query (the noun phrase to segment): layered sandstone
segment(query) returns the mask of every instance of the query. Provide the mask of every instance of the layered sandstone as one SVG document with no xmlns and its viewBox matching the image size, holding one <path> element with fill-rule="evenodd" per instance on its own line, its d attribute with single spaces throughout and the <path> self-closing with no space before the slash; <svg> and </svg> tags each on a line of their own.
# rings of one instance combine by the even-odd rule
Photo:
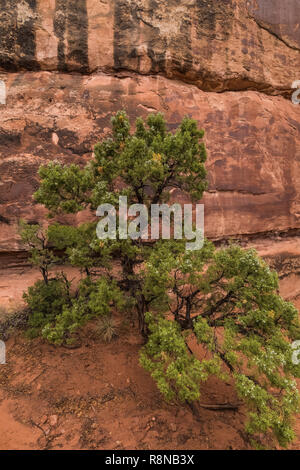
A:
<svg viewBox="0 0 300 470">
<path fill-rule="evenodd" d="M 218 91 L 254 89 L 273 94 L 289 94 L 292 80 L 299 72 L 300 27 L 300 5 L 297 0 L 196 0 L 3 0 L 0 17 L 0 66 L 2 70 L 12 71 L 21 70 L 46 70 L 50 71 L 90 73 L 97 71 L 112 73 L 121 70 L 133 71 L 143 75 L 160 74 L 168 78 L 178 78 L 185 82 L 193 83 L 205 91 Z"/>
<path fill-rule="evenodd" d="M 67 163 L 73 159 L 84 162 L 90 158 L 94 144 L 109 131 L 111 114 L 119 109 L 126 109 L 132 118 L 138 115 L 146 116 L 149 112 L 163 110 L 171 128 L 176 127 L 186 113 L 197 120 L 206 131 L 206 139 L 209 155 L 207 166 L 209 171 L 210 185 L 204 200 L 206 208 L 206 231 L 208 236 L 220 238 L 237 235 L 276 231 L 287 232 L 293 229 L 300 229 L 300 195 L 299 191 L 300 139 L 299 111 L 297 107 L 282 97 L 268 97 L 253 91 L 238 93 L 230 92 L 222 94 L 203 92 L 196 87 L 160 77 L 141 77 L 134 74 L 120 78 L 100 73 L 89 76 L 37 72 L 9 74 L 7 82 L 8 96 L 1 117 L 1 176 L 0 197 L 3 204 L 2 215 L 11 222 L 6 240 L 2 231 L 2 247 L 8 249 L 11 245 L 15 222 L 20 215 L 38 218 L 43 210 L 32 202 L 31 195 L 38 186 L 37 170 L 40 164 L 55 158 Z"/>
<path fill-rule="evenodd" d="M 300 108 L 290 101 L 292 82 L 300 78 L 300 5 L 298 0 L 222 0 L 66 0 L 7 0 L 1 2 L 0 21 L 0 78 L 6 82 L 7 105 L 0 105 L 0 211 L 1 219 L 0 252 L 16 252 L 21 249 L 16 228 L 18 218 L 24 217 L 32 221 L 40 221 L 44 216 L 43 208 L 32 202 L 32 195 L 38 185 L 37 170 L 40 164 L 54 159 L 84 162 L 91 158 L 94 144 L 109 132 L 111 114 L 121 108 L 127 111 L 132 121 L 139 115 L 145 116 L 151 111 L 164 111 L 171 128 L 175 128 L 185 114 L 195 118 L 206 131 L 210 185 L 204 200 L 206 209 L 206 234 L 213 238 L 296 237 L 300 229 Z"/>
</svg>

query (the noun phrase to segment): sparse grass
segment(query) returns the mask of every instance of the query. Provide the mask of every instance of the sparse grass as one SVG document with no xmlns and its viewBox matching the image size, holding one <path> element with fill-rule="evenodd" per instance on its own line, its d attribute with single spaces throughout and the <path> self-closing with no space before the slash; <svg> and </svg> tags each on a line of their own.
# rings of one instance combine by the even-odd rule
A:
<svg viewBox="0 0 300 470">
<path fill-rule="evenodd" d="M 117 329 L 114 321 L 112 317 L 110 316 L 104 316 L 104 317 L 98 320 L 97 329 L 97 333 L 98 335 L 104 342 L 109 343 L 115 338 L 117 337 Z"/>
<path fill-rule="evenodd" d="M 13 334 L 18 330 L 22 330 L 26 328 L 28 320 L 28 310 L 24 306 L 18 305 L 13 305 L 9 307 L 0 306 L 0 339 L 5 341 Z"/>
</svg>

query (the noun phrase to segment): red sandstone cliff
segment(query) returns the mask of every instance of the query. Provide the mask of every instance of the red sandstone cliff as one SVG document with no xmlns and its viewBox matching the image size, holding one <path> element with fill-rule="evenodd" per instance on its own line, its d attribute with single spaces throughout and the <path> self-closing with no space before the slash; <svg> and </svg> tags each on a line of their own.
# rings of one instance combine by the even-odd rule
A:
<svg viewBox="0 0 300 470">
<path fill-rule="evenodd" d="M 0 105 L 0 206 L 1 223 L 0 248 L 1 253 L 18 251 L 20 246 L 16 232 L 16 222 L 21 216 L 31 220 L 41 220 L 44 210 L 32 201 L 32 194 L 38 186 L 37 171 L 40 164 L 55 158 L 65 162 L 89 160 L 93 146 L 108 130 L 111 114 L 121 108 L 126 109 L 131 118 L 154 111 L 163 111 L 171 125 L 175 127 L 186 113 L 196 119 L 206 131 L 210 185 L 205 197 L 206 215 L 206 236 L 222 239 L 227 237 L 273 239 L 285 266 L 289 265 L 289 272 L 298 272 L 300 263 L 300 107 L 291 103 L 292 82 L 300 78 L 300 4 L 298 0 L 167 0 L 6 0 L 1 2 L 0 21 L 0 79 L 5 80 L 7 91 L 7 105 Z"/>
</svg>

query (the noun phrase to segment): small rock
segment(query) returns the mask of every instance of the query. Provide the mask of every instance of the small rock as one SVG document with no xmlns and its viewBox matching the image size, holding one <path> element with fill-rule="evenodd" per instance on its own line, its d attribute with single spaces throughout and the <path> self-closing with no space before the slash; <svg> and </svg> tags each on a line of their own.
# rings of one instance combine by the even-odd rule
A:
<svg viewBox="0 0 300 470">
<path fill-rule="evenodd" d="M 171 423 L 170 426 L 170 428 L 172 432 L 176 432 L 177 431 L 177 427 L 175 423 Z"/>
<path fill-rule="evenodd" d="M 53 427 L 57 425 L 58 420 L 58 416 L 56 415 L 52 415 L 51 417 L 50 415 L 49 421 L 51 426 Z"/>
<path fill-rule="evenodd" d="M 52 133 L 52 141 L 54 145 L 57 145 L 59 141 L 59 138 L 57 134 L 56 133 Z"/>
</svg>

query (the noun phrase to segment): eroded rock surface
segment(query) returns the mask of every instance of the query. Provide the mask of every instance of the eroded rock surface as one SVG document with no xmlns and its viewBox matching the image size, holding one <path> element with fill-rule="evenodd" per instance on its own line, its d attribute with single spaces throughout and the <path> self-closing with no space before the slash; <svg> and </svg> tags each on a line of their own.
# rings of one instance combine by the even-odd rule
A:
<svg viewBox="0 0 300 470">
<path fill-rule="evenodd" d="M 172 0 L 166 1 L 152 0 L 2 0 L 0 18 L 0 66 L 2 70 L 15 71 L 20 69 L 33 70 L 56 70 L 66 72 L 90 73 L 97 70 L 112 72 L 118 70 L 128 70 L 142 74 L 158 74 L 196 84 L 203 90 L 212 91 L 255 89 L 274 94 L 289 94 L 292 79 L 299 71 L 300 35 L 299 22 L 299 0 L 260 0 L 256 1 L 242 0 Z"/>
<path fill-rule="evenodd" d="M 17 221 L 21 216 L 35 222 L 44 218 L 44 209 L 32 202 L 32 195 L 38 186 L 37 169 L 41 163 L 55 159 L 65 162 L 75 161 L 84 162 L 91 158 L 93 145 L 109 131 L 111 114 L 119 109 L 126 109 L 132 121 L 139 115 L 145 116 L 151 111 L 164 111 L 171 128 L 175 128 L 185 114 L 193 116 L 206 131 L 210 185 L 204 201 L 206 206 L 206 235 L 219 239 L 231 237 L 298 236 L 300 227 L 300 106 L 293 105 L 290 99 L 292 82 L 300 78 L 300 20 L 298 0 L 260 0 L 254 1 L 238 0 L 171 0 L 167 2 L 154 0 L 1 0 L 0 5 L 0 78 L 6 82 L 7 96 L 6 105 L 0 105 L 0 213 L 1 217 L 0 252 L 20 251 L 16 227 Z"/>
</svg>

